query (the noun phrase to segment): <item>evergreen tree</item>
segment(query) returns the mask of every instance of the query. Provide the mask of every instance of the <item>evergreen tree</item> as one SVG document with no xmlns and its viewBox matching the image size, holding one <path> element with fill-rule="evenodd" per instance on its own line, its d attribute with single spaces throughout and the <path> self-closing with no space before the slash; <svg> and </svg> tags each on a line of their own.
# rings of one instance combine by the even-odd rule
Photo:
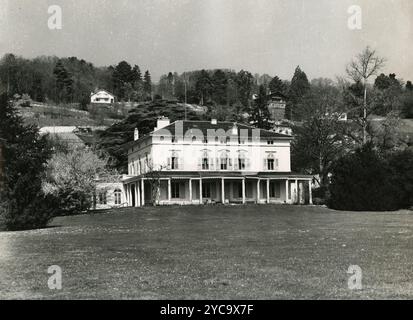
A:
<svg viewBox="0 0 413 320">
<path fill-rule="evenodd" d="M 73 81 L 70 74 L 64 66 L 61 60 L 58 60 L 54 69 L 53 72 L 56 82 L 56 97 L 58 102 L 66 102 L 70 101 L 73 95 Z"/>
<path fill-rule="evenodd" d="M 170 73 L 169 71 L 167 78 L 167 94 L 168 98 L 173 98 L 175 95 L 174 80 L 174 76 L 171 71 Z"/>
<path fill-rule="evenodd" d="M 112 76 L 113 86 L 115 95 L 117 96 L 119 100 L 123 100 L 127 96 L 128 90 L 132 86 L 133 80 L 136 75 L 133 74 L 131 65 L 125 61 L 121 61 L 114 69 Z"/>
<path fill-rule="evenodd" d="M 54 197 L 47 197 L 42 194 L 42 178 L 44 174 L 46 162 L 51 157 L 52 151 L 48 142 L 46 136 L 40 136 L 36 126 L 24 126 L 22 118 L 18 114 L 14 106 L 7 99 L 6 94 L 0 95 L 0 138 L 4 141 L 3 152 L 4 163 L 3 182 L 3 186 L 0 192 L 0 218 L 8 230 L 14 230 L 44 227 L 51 218 L 53 214 Z"/>
<path fill-rule="evenodd" d="M 271 93 L 280 93 L 284 95 L 286 95 L 287 87 L 281 79 L 277 76 L 275 76 L 269 83 L 269 89 Z"/>
<path fill-rule="evenodd" d="M 224 72 L 223 71 L 218 69 L 214 73 L 212 78 L 213 90 L 212 98 L 214 102 L 220 105 L 224 105 L 227 104 L 227 89 L 228 81 L 226 76 Z"/>
<path fill-rule="evenodd" d="M 248 108 L 250 101 L 252 93 L 253 81 L 253 77 L 251 73 L 247 71 L 241 70 L 237 75 L 236 81 L 237 83 L 238 98 L 240 103 L 241 103 L 244 108 Z"/>
<path fill-rule="evenodd" d="M 148 70 L 146 70 L 144 76 L 144 84 L 143 88 L 145 97 L 145 100 L 150 100 L 152 96 L 152 85 L 151 76 Z"/>
<path fill-rule="evenodd" d="M 208 72 L 204 71 L 206 70 L 201 70 L 200 74 L 197 80 L 195 87 L 200 99 L 200 104 L 203 105 L 209 99 L 211 92 L 212 86 L 212 82 L 209 76 Z"/>
<path fill-rule="evenodd" d="M 300 68 L 298 65 L 294 73 L 289 90 L 288 96 L 289 98 L 286 108 L 286 117 L 291 120 L 301 120 L 301 115 L 296 112 L 295 108 L 299 104 L 301 99 L 307 94 L 310 89 L 310 84 L 306 75 Z"/>
<path fill-rule="evenodd" d="M 260 85 L 257 99 L 253 103 L 250 110 L 250 120 L 253 124 L 259 128 L 266 129 L 270 129 L 270 122 L 269 124 L 270 115 L 268 107 L 268 101 L 266 89 L 264 85 Z"/>
</svg>

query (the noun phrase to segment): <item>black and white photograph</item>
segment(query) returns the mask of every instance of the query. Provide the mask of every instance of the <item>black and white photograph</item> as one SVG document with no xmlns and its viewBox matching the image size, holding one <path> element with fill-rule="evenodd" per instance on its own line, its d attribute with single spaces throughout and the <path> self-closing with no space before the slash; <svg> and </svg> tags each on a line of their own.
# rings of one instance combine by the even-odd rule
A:
<svg viewBox="0 0 413 320">
<path fill-rule="evenodd" d="M 153 318 L 216 316 L 254 316 L 259 308 L 258 301 L 295 300 L 413 300 L 413 0 L 0 0 L 0 300 L 129 300 L 158 302 L 151 312 Z M 202 306 L 190 305 L 202 301 Z"/>
</svg>

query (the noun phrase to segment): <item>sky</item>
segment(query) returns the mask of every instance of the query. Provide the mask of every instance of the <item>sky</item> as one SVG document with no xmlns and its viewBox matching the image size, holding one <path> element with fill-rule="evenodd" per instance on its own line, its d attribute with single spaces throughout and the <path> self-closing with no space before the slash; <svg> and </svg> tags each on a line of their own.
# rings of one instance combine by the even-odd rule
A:
<svg viewBox="0 0 413 320">
<path fill-rule="evenodd" d="M 388 60 L 383 73 L 395 73 L 400 79 L 413 80 L 413 1 L 407 0 L 115 0 L 0 0 L 0 56 L 11 53 L 30 58 L 42 55 L 55 55 L 61 57 L 76 56 L 91 62 L 97 66 L 113 65 L 123 60 L 139 65 L 142 70 L 149 69 L 154 79 L 170 71 L 179 73 L 192 70 L 222 68 L 229 68 L 238 71 L 242 69 L 255 73 L 274 75 L 290 80 L 297 64 L 311 78 L 345 76 L 345 65 L 368 45 L 377 50 L 378 54 Z M 362 10 L 362 30 L 351 30 L 348 26 L 348 8 L 352 5 L 359 5 Z M 58 30 L 49 30 L 48 25 L 49 5 L 59 5 L 62 9 L 62 28 Z"/>
</svg>

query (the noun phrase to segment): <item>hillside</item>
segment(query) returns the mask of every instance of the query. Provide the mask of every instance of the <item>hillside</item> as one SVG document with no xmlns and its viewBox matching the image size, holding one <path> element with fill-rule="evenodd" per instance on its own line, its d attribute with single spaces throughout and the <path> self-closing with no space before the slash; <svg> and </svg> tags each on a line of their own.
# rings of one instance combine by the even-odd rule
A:
<svg viewBox="0 0 413 320">
<path fill-rule="evenodd" d="M 88 110 L 79 110 L 76 104 L 70 105 L 54 105 L 45 103 L 33 102 L 28 106 L 24 106 L 18 105 L 17 108 L 27 124 L 35 124 L 40 127 L 53 126 L 109 126 L 118 122 L 126 116 L 127 110 L 121 112 L 117 106 L 88 106 Z"/>
</svg>

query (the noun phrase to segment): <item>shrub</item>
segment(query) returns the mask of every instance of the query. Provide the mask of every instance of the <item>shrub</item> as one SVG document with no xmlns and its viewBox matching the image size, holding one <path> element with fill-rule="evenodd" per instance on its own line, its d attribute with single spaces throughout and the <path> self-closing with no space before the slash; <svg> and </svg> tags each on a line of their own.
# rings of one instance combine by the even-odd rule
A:
<svg viewBox="0 0 413 320">
<path fill-rule="evenodd" d="M 412 172 L 412 153 L 407 151 L 381 155 L 375 150 L 371 144 L 356 150 L 355 153 L 340 158 L 333 166 L 331 180 L 329 206 L 334 209 L 343 210 L 366 211 L 377 211 L 396 210 L 402 208 L 408 208 L 413 204 L 412 199 L 412 192 L 413 174 L 407 175 Z"/>
<path fill-rule="evenodd" d="M 21 208 L 15 200 L 5 202 L 0 205 L 0 228 L 12 231 L 32 229 L 45 227 L 55 215 L 55 209 L 58 203 L 56 198 L 51 196 L 46 196 L 39 194 L 33 201 L 29 203 L 27 207 Z"/>
</svg>

